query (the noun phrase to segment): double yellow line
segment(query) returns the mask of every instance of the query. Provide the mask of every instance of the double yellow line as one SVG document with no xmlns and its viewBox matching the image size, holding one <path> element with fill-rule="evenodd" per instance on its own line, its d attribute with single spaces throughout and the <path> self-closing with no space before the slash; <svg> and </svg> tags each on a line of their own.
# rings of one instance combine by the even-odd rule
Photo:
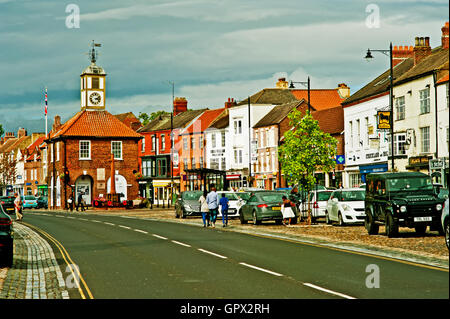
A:
<svg viewBox="0 0 450 319">
<path fill-rule="evenodd" d="M 79 280 L 75 280 L 77 287 L 82 299 L 94 299 L 94 298 L 91 292 L 79 270 L 78 267 L 73 267 L 75 264 L 68 253 L 64 247 L 59 241 L 49 234 L 41 229 L 37 228 L 37 227 L 24 222 L 21 223 L 31 228 L 40 233 L 52 242 L 53 242 L 60 252 L 69 269 L 71 273 L 74 278 L 79 278 Z M 81 287 L 79 282 L 80 280 L 82 284 Z M 84 292 L 83 290 L 84 287 Z"/>
</svg>

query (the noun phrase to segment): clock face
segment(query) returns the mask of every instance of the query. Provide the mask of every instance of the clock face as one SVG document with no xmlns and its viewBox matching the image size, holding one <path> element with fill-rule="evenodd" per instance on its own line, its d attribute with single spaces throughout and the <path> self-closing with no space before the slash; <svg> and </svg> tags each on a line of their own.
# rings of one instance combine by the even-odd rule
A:
<svg viewBox="0 0 450 319">
<path fill-rule="evenodd" d="M 99 93 L 95 92 L 94 92 L 90 94 L 89 98 L 90 102 L 94 105 L 96 105 L 100 104 L 101 100 L 101 95 Z"/>
</svg>

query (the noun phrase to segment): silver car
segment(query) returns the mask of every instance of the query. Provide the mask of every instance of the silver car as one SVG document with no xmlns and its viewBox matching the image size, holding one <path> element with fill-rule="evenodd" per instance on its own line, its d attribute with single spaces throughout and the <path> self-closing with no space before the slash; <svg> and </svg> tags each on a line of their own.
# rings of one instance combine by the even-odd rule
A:
<svg viewBox="0 0 450 319">
<path fill-rule="evenodd" d="M 352 188 L 348 189 L 343 189 L 335 190 L 330 197 L 327 203 L 326 214 L 326 220 L 327 224 L 331 224 L 333 222 L 338 222 L 339 225 L 360 223 L 364 223 L 366 215 L 365 212 L 365 190 L 360 188 Z"/>
</svg>

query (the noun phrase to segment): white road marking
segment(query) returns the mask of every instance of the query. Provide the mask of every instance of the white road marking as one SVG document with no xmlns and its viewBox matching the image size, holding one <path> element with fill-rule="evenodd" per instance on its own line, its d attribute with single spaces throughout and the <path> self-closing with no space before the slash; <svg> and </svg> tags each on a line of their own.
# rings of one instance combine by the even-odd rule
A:
<svg viewBox="0 0 450 319">
<path fill-rule="evenodd" d="M 101 221 L 95 220 L 91 220 L 90 221 L 99 223 L 103 223 Z"/>
<path fill-rule="evenodd" d="M 283 276 L 282 274 L 278 273 L 262 268 L 248 264 L 242 262 L 238 263 L 244 266 L 258 270 L 264 272 L 277 276 Z"/>
<path fill-rule="evenodd" d="M 206 250 L 202 249 L 199 248 L 198 250 L 205 253 L 218 257 L 223 259 L 227 259 L 227 257 L 225 256 L 220 255 Z"/>
<path fill-rule="evenodd" d="M 190 245 L 180 242 L 174 240 L 170 240 L 174 243 L 182 246 L 188 247 L 192 247 Z"/>
<path fill-rule="evenodd" d="M 115 226 L 115 224 L 107 222 L 103 222 L 103 223 L 108 225 Z"/>
<path fill-rule="evenodd" d="M 310 287 L 314 289 L 315 289 L 332 294 L 342 297 L 346 299 L 357 299 L 355 298 L 350 296 L 337 292 L 327 289 L 320 287 L 310 283 L 303 283 L 303 285 Z"/>
<path fill-rule="evenodd" d="M 133 229 L 134 231 L 146 234 L 148 234 L 148 232 L 141 230 L 137 229 Z"/>
<path fill-rule="evenodd" d="M 77 219 L 75 217 L 67 216 L 67 218 L 72 219 Z"/>
<path fill-rule="evenodd" d="M 65 218 L 65 216 L 58 215 L 54 215 L 56 216 L 54 217 Z"/>
<path fill-rule="evenodd" d="M 88 221 L 90 220 L 83 218 L 79 218 L 79 220 Z"/>
<path fill-rule="evenodd" d="M 117 226 L 125 229 L 130 229 L 132 228 L 127 226 L 121 225 L 119 225 Z"/>
<path fill-rule="evenodd" d="M 168 238 L 157 235 L 156 234 L 152 234 L 152 236 L 153 236 L 160 239 L 167 240 Z"/>
</svg>

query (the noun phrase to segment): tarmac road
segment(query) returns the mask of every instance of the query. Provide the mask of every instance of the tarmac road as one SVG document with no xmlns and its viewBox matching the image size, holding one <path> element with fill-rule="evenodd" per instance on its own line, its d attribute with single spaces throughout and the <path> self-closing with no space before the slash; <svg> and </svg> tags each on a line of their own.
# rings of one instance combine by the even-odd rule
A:
<svg viewBox="0 0 450 319">
<path fill-rule="evenodd" d="M 24 222 L 48 233 L 64 248 L 70 258 L 79 268 L 84 282 L 82 288 L 85 296 L 98 299 L 113 298 L 220 299 L 285 299 L 375 298 L 390 299 L 416 298 L 449 299 L 449 270 L 409 263 L 306 244 L 233 232 L 219 227 L 213 229 L 183 224 L 141 219 L 73 213 L 37 212 L 27 214 Z"/>
</svg>

